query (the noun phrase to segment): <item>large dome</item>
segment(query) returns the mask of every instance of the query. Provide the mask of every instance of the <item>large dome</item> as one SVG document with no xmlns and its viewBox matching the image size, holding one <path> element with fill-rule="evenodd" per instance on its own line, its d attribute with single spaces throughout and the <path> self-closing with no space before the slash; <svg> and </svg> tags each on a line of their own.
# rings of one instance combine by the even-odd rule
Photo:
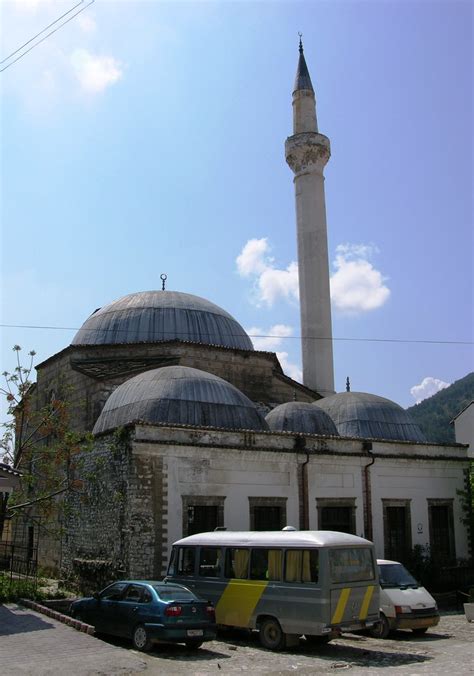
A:
<svg viewBox="0 0 474 676">
<path fill-rule="evenodd" d="M 281 431 L 298 432 L 306 434 L 333 435 L 340 436 L 333 421 L 326 412 L 310 403 L 304 402 L 288 402 L 275 407 L 265 418 L 271 431 Z"/>
<path fill-rule="evenodd" d="M 170 366 L 144 372 L 124 382 L 109 397 L 93 429 L 95 434 L 137 421 L 153 423 L 185 424 L 199 426 L 233 429 L 268 430 L 266 422 L 253 403 L 235 387 L 226 381 L 212 374 L 193 368 L 181 366 Z"/>
<path fill-rule="evenodd" d="M 373 438 L 415 442 L 426 442 L 425 438 L 418 426 L 413 422 L 405 410 L 394 402 L 385 398 L 368 393 L 354 392 L 343 392 L 319 400 L 313 404 L 323 409 L 333 420 L 340 435 L 348 437 Z"/>
<path fill-rule="evenodd" d="M 151 343 L 176 340 L 180 340 L 247 350 L 253 350 L 252 342 L 240 324 L 228 313 L 216 305 L 200 297 L 184 293 L 169 291 L 149 291 L 131 294 L 113 302 L 94 312 L 85 322 L 72 341 L 72 345 L 91 345 L 137 343 Z"/>
</svg>

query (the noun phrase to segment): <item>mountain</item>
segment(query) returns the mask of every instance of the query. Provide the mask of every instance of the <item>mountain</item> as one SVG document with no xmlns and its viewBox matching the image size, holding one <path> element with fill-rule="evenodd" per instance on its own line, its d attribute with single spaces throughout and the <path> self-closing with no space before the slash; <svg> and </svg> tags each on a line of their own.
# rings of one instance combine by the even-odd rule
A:
<svg viewBox="0 0 474 676">
<path fill-rule="evenodd" d="M 474 371 L 434 395 L 413 406 L 406 409 L 412 419 L 423 431 L 428 441 L 439 443 L 450 443 L 455 441 L 454 426 L 449 424 L 451 420 L 467 406 L 474 398 Z"/>
</svg>

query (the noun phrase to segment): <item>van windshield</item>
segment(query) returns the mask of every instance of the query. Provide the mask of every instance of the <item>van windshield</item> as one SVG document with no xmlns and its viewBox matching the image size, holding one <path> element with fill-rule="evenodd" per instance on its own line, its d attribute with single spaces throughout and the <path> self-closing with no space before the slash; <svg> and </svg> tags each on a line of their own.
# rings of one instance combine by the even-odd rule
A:
<svg viewBox="0 0 474 676">
<path fill-rule="evenodd" d="M 406 569 L 401 563 L 393 563 L 391 564 L 379 564 L 379 576 L 380 586 L 383 588 L 418 588 L 419 584 L 411 574 Z"/>
</svg>

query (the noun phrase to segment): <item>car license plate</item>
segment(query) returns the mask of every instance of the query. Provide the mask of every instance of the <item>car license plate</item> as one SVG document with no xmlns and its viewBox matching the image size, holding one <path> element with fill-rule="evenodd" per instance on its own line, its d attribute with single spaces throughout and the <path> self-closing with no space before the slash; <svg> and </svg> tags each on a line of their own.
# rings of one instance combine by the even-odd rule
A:
<svg viewBox="0 0 474 676">
<path fill-rule="evenodd" d="M 190 629 L 192 630 L 187 630 L 187 636 L 193 637 L 202 636 L 203 636 L 203 630 L 201 629 Z"/>
</svg>

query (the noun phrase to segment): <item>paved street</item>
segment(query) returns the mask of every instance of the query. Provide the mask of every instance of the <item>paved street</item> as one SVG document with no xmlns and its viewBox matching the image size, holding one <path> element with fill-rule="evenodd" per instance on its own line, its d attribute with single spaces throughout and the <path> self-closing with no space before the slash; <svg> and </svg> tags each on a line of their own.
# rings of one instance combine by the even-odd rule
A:
<svg viewBox="0 0 474 676">
<path fill-rule="evenodd" d="M 243 673 L 273 674 L 279 676 L 290 674 L 330 674 L 341 671 L 348 671 L 355 676 L 375 676 L 398 674 L 413 676 L 420 674 L 451 674 L 455 676 L 474 674 L 474 623 L 469 624 L 461 614 L 443 616 L 440 625 L 423 637 L 416 637 L 410 632 L 398 632 L 393 638 L 383 641 L 363 636 L 347 635 L 322 648 L 308 647 L 302 642 L 298 648 L 282 653 L 272 653 L 261 648 L 256 637 L 245 632 L 230 632 L 222 635 L 219 641 L 210 642 L 196 652 L 189 651 L 182 645 L 160 645 L 152 653 L 144 654 L 131 650 L 129 642 L 114 640 L 104 641 L 77 631 L 38 613 L 10 604 L 0 607 L 0 673 L 9 675 L 32 674 L 40 676 L 63 674 L 78 676 L 118 674 L 178 674 L 195 675 Z"/>
</svg>

